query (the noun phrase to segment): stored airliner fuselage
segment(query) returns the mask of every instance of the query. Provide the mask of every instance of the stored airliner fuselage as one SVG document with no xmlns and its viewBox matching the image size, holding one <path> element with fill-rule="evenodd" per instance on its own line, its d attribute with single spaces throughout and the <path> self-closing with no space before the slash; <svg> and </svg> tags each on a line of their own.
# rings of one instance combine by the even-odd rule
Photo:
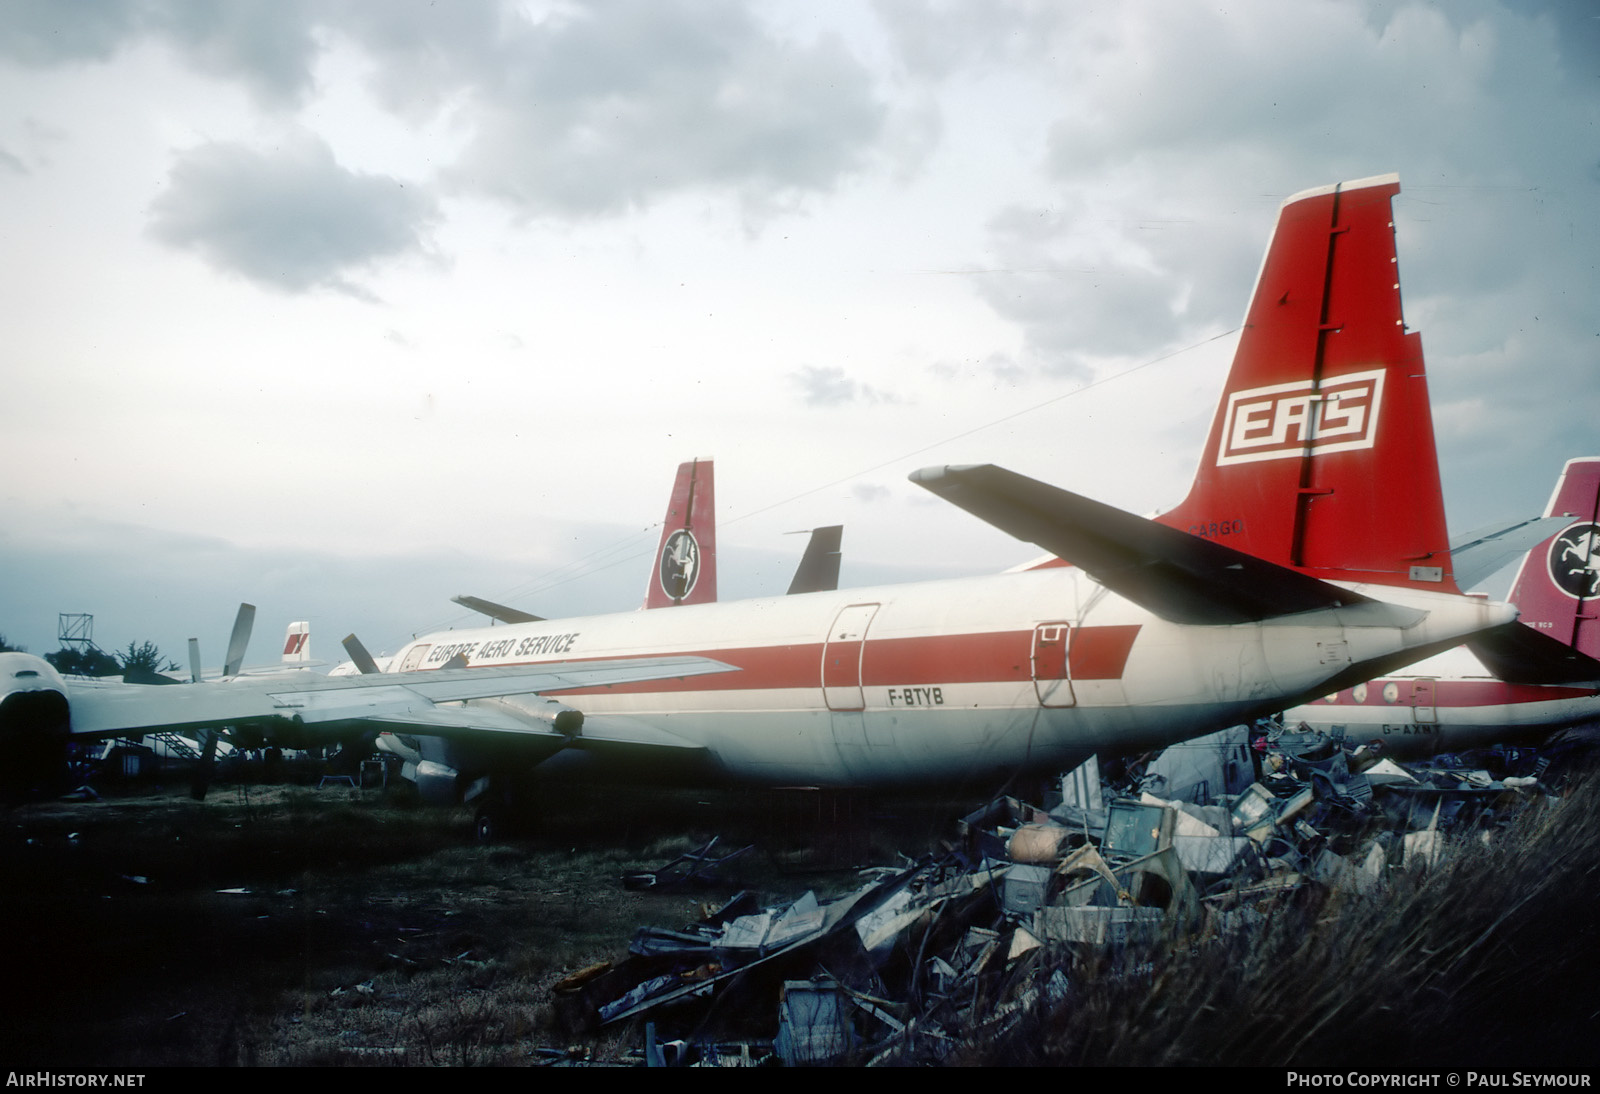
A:
<svg viewBox="0 0 1600 1094">
<path fill-rule="evenodd" d="M 506 665 L 546 660 L 687 655 L 731 666 L 732 671 L 563 692 L 560 702 L 582 711 L 583 727 L 565 740 L 522 741 L 508 763 L 504 735 L 417 732 L 413 771 L 430 796 L 471 796 L 485 776 L 590 755 L 600 762 L 666 770 L 672 757 L 695 759 L 698 775 L 771 783 L 880 785 L 1065 766 L 1094 751 L 1124 751 L 1181 740 L 1363 681 L 1514 618 L 1513 609 L 1461 596 L 1451 573 L 1420 342 L 1402 320 L 1390 200 L 1399 184 L 1390 176 L 1304 192 L 1284 203 L 1191 493 L 1173 512 L 1153 523 L 994 467 L 930 469 L 912 476 L 920 484 L 1061 560 L 1063 565 L 992 576 L 440 634 L 405 646 L 394 661 L 402 677 L 451 664 Z M 510 725 L 538 708 L 513 698 L 487 704 Z"/>
<path fill-rule="evenodd" d="M 703 751 L 703 774 L 732 781 L 834 785 L 875 785 L 986 776 L 995 772 L 1068 765 L 1094 751 L 1124 752 L 1188 737 L 1198 728 L 1230 724 L 1282 708 L 1285 697 L 1323 694 L 1331 681 L 1367 678 L 1396 659 L 1408 661 L 1513 616 L 1505 607 L 1445 594 L 1384 589 L 1388 601 L 1420 609 L 1408 627 L 1373 625 L 1360 608 L 1330 608 L 1264 622 L 1200 628 L 1168 622 L 1101 588 L 1079 570 L 1061 568 L 924 583 L 442 633 L 407 645 L 396 659 L 402 670 L 427 670 L 464 656 L 471 666 L 689 653 L 732 665 L 738 671 L 565 692 L 560 699 L 585 713 L 577 748 L 629 737 L 630 727 L 650 726 L 662 733 L 655 750 Z M 438 749 L 435 762 L 465 772 L 481 770 L 469 744 Z M 631 767 L 651 760 L 623 749 L 616 761 Z M 492 701 L 510 713 L 524 700 Z"/>
</svg>

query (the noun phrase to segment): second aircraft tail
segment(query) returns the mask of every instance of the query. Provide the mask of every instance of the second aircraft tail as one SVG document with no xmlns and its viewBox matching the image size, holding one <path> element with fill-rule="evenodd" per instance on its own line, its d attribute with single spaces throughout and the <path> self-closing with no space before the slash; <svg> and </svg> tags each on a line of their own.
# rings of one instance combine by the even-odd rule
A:
<svg viewBox="0 0 1600 1094">
<path fill-rule="evenodd" d="M 717 597 L 714 498 L 714 469 L 712 460 L 690 460 L 679 467 L 648 584 L 644 608 L 649 609 L 678 605 L 716 602 Z"/>
<path fill-rule="evenodd" d="M 1595 612 L 1600 606 L 1600 456 L 1568 460 L 1546 509 L 1545 517 L 1570 517 L 1570 523 L 1534 548 L 1524 557 L 1508 599 L 1520 609 L 1522 623 L 1591 657 L 1600 657 L 1600 623 Z"/>
</svg>

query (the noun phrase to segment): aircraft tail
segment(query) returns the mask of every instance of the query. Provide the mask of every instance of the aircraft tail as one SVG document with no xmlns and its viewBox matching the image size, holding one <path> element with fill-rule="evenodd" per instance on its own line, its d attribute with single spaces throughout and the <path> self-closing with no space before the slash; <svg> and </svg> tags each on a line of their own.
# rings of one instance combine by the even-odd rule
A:
<svg viewBox="0 0 1600 1094">
<path fill-rule="evenodd" d="M 1544 516 L 1570 518 L 1570 523 L 1531 550 L 1523 560 L 1511 590 L 1510 601 L 1520 609 L 1522 623 L 1591 657 L 1600 658 L 1600 549 L 1600 456 L 1569 460 L 1564 467 Z"/>
<path fill-rule="evenodd" d="M 311 662 L 310 645 L 310 626 L 308 621 L 296 621 L 289 624 L 287 628 L 285 642 L 281 660 L 283 664 L 297 666 L 307 664 Z"/>
<path fill-rule="evenodd" d="M 690 460 L 679 467 L 648 585 L 644 608 L 649 609 L 678 605 L 715 602 L 717 597 L 713 462 L 709 460 Z"/>
<path fill-rule="evenodd" d="M 1158 522 L 1318 578 L 1459 592 L 1452 573 L 1420 337 L 1404 330 L 1390 199 L 1400 190 L 1397 176 L 1389 175 L 1305 191 L 1286 200 L 1262 266 L 1233 363 L 1189 497 Z"/>
</svg>

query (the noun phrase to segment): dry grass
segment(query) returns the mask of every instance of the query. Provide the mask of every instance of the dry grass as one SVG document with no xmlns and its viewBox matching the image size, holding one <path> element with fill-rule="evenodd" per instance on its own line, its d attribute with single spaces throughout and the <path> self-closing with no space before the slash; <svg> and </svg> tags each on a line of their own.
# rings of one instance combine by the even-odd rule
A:
<svg viewBox="0 0 1600 1094">
<path fill-rule="evenodd" d="M 1152 953 L 1053 955 L 1068 972 L 1071 995 L 1057 1007 L 1043 1008 L 999 1043 L 971 1043 L 962 1058 L 970 1062 L 1124 1065 L 1232 1064 L 1303 1067 L 1375 1066 L 1592 1067 L 1600 1015 L 1600 927 L 1592 911 L 1600 897 L 1600 786 L 1592 778 L 1553 808 L 1531 810 L 1487 845 L 1470 835 L 1451 849 L 1448 861 L 1433 871 L 1395 871 L 1382 890 L 1367 897 L 1328 897 L 1311 893 L 1281 906 L 1265 908 L 1251 924 L 1220 936 L 1177 940 Z"/>
</svg>

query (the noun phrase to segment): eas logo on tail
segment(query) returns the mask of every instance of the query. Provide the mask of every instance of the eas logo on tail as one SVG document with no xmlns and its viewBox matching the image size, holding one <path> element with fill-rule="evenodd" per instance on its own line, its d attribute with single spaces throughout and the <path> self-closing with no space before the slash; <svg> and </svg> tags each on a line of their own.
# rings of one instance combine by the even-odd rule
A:
<svg viewBox="0 0 1600 1094">
<path fill-rule="evenodd" d="M 1375 441 L 1385 373 L 1382 369 L 1323 379 L 1320 383 L 1307 381 L 1278 384 L 1231 393 L 1227 401 L 1223 434 L 1216 461 L 1218 466 L 1371 448 Z"/>
<path fill-rule="evenodd" d="M 1580 523 L 1567 528 L 1552 541 L 1548 554 L 1549 571 L 1554 584 L 1569 596 L 1580 599 L 1589 599 L 1600 595 L 1600 553 L 1600 525 L 1593 523 Z"/>
<path fill-rule="evenodd" d="M 692 532 L 687 529 L 681 529 L 670 535 L 662 549 L 659 566 L 659 574 L 661 587 L 671 599 L 680 600 L 688 596 L 694 587 L 700 571 L 700 552 L 699 545 Z"/>
</svg>

